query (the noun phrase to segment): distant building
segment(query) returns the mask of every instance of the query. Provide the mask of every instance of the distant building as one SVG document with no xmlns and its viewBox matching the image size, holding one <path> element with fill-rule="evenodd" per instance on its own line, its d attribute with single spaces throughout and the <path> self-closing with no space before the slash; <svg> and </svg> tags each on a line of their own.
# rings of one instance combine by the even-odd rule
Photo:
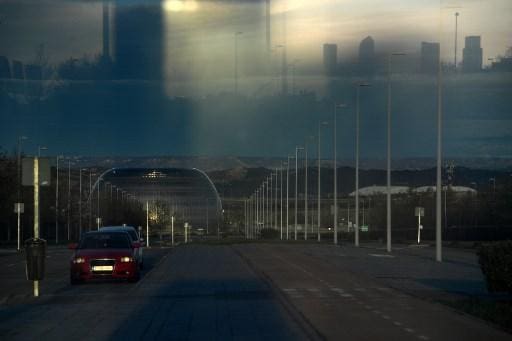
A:
<svg viewBox="0 0 512 341">
<path fill-rule="evenodd" d="M 481 36 L 467 36 L 465 39 L 465 46 L 463 50 L 463 59 L 462 66 L 463 72 L 478 72 L 482 70 L 483 52 L 481 46 Z"/>
<path fill-rule="evenodd" d="M 493 62 L 491 68 L 492 71 L 505 72 L 512 72 L 512 57 L 502 57 L 504 58 L 500 58 L 497 62 Z"/>
<path fill-rule="evenodd" d="M 359 46 L 359 67 L 361 72 L 365 74 L 370 74 L 375 72 L 376 68 L 375 64 L 376 60 L 375 55 L 375 42 L 371 36 L 367 36 L 366 38 L 362 40 Z"/>
<path fill-rule="evenodd" d="M 323 45 L 323 57 L 324 69 L 327 75 L 333 75 L 336 73 L 337 65 L 337 45 L 335 44 L 327 44 L 327 43 Z"/>
<path fill-rule="evenodd" d="M 12 78 L 15 79 L 24 79 L 23 66 L 22 62 L 21 61 L 13 60 L 12 63 Z"/>
<path fill-rule="evenodd" d="M 11 70 L 10 66 L 9 61 L 5 56 L 0 56 L 0 78 L 5 78 L 10 79 L 11 77 Z"/>
<path fill-rule="evenodd" d="M 28 80 L 42 80 L 42 67 L 38 65 L 28 64 L 26 65 L 25 66 L 25 78 Z"/>
<path fill-rule="evenodd" d="M 145 79 L 158 80 L 163 78 L 163 58 L 164 54 L 163 45 L 163 27 L 163 10 L 161 6 L 151 6 L 137 2 L 132 2 L 134 3 L 129 5 L 123 4 L 116 4 L 114 11 L 115 18 L 113 28 L 114 39 L 113 40 L 113 58 L 116 64 L 116 72 L 118 77 L 122 79 Z M 108 53 L 107 36 L 109 35 L 107 23 L 105 23 L 104 39 L 105 49 L 104 54 Z"/>
<path fill-rule="evenodd" d="M 421 46 L 420 69 L 422 73 L 434 74 L 438 71 L 440 56 L 440 47 L 439 43 L 423 42 L 422 41 Z"/>
</svg>

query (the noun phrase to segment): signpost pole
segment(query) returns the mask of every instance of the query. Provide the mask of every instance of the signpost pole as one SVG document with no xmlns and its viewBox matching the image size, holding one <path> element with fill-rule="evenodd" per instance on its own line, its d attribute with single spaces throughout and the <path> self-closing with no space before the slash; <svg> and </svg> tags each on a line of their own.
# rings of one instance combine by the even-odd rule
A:
<svg viewBox="0 0 512 341">
<path fill-rule="evenodd" d="M 34 169 L 33 173 L 34 195 L 34 239 L 39 239 L 39 161 L 38 157 L 34 157 Z M 34 279 L 33 284 L 33 289 L 34 297 L 39 297 L 39 281 Z"/>
<path fill-rule="evenodd" d="M 149 203 L 147 200 L 146 205 L 146 235 L 147 247 L 151 246 L 150 245 L 149 236 Z"/>
<path fill-rule="evenodd" d="M 18 206 L 17 215 L 17 250 L 20 251 L 20 214 L 21 214 Z"/>
</svg>

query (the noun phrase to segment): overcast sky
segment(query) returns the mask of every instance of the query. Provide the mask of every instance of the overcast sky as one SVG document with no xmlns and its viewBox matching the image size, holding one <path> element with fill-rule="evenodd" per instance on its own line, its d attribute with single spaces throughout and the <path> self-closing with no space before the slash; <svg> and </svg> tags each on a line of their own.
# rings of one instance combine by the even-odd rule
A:
<svg viewBox="0 0 512 341">
<path fill-rule="evenodd" d="M 283 12 L 287 13 L 287 32 L 286 39 L 289 55 L 302 59 L 306 63 L 319 61 L 321 57 L 321 44 L 325 42 L 339 43 L 340 57 L 349 56 L 355 51 L 360 40 L 369 34 L 375 38 L 377 51 L 384 50 L 391 43 L 405 50 L 417 51 L 422 40 L 433 41 L 438 40 L 438 28 L 441 20 L 443 49 L 443 57 L 451 59 L 453 55 L 454 25 L 454 12 L 459 12 L 459 47 L 461 56 L 464 36 L 469 35 L 481 35 L 485 61 L 489 58 L 503 53 L 512 43 L 512 0 L 447 0 L 443 1 L 419 0 L 276 0 L 272 2 L 272 45 L 284 43 L 283 26 Z M 0 0 L 0 55 L 5 55 L 12 59 L 31 60 L 38 44 L 44 44 L 50 61 L 54 62 L 72 57 L 98 54 L 101 50 L 101 3 L 97 1 Z M 169 0 L 162 3 L 166 25 L 172 25 L 174 31 L 165 35 L 167 48 L 176 51 L 200 44 L 212 54 L 221 53 L 232 44 L 232 30 L 244 29 L 245 36 L 240 45 L 241 50 L 250 52 L 253 41 L 264 28 L 264 1 L 233 1 Z"/>
</svg>

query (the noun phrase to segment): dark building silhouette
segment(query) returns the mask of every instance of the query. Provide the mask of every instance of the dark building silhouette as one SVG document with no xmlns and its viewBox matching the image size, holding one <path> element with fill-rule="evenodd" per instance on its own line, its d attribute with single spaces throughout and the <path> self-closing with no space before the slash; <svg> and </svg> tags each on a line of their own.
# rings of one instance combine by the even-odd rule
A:
<svg viewBox="0 0 512 341">
<path fill-rule="evenodd" d="M 327 43 L 323 45 L 323 57 L 324 69 L 327 75 L 333 75 L 336 73 L 337 65 L 337 45 L 335 44 L 327 44 Z"/>
<path fill-rule="evenodd" d="M 38 65 L 28 64 L 26 65 L 25 66 L 25 78 L 28 80 L 42 80 L 42 67 Z"/>
<path fill-rule="evenodd" d="M 164 32 L 163 27 L 163 10 L 160 1 L 151 1 L 147 4 L 142 4 L 138 2 L 128 2 L 128 4 L 123 4 L 117 2 L 114 10 L 115 16 L 113 28 L 114 34 L 113 56 L 116 66 L 116 76 L 122 79 L 142 79 L 161 80 L 163 77 L 163 36 Z"/>
<path fill-rule="evenodd" d="M 102 54 L 104 59 L 110 59 L 110 7 L 109 3 L 104 3 L 103 6 L 103 13 L 102 11 L 103 17 L 102 37 L 103 49 Z"/>
<path fill-rule="evenodd" d="M 502 58 L 501 58 L 497 61 L 492 63 L 491 69 L 492 71 L 503 72 L 512 72 L 512 57 L 504 57 Z"/>
<path fill-rule="evenodd" d="M 422 42 L 421 46 L 420 69 L 422 73 L 434 74 L 438 72 L 439 63 L 440 57 L 440 47 L 439 43 Z"/>
<path fill-rule="evenodd" d="M 15 79 L 24 79 L 23 66 L 22 62 L 21 61 L 13 60 L 12 63 L 12 78 Z"/>
<path fill-rule="evenodd" d="M 375 47 L 375 42 L 371 36 L 367 36 L 366 38 L 362 40 L 359 46 L 359 69 L 361 73 L 367 74 L 371 74 L 375 72 L 376 68 Z"/>
<path fill-rule="evenodd" d="M 482 70 L 483 52 L 481 46 L 481 36 L 466 36 L 465 39 L 465 46 L 463 50 L 463 59 L 462 66 L 463 72 L 478 72 Z"/>
<path fill-rule="evenodd" d="M 11 70 L 10 66 L 9 61 L 5 56 L 0 56 L 0 78 L 5 78 L 10 79 L 11 77 Z"/>
</svg>

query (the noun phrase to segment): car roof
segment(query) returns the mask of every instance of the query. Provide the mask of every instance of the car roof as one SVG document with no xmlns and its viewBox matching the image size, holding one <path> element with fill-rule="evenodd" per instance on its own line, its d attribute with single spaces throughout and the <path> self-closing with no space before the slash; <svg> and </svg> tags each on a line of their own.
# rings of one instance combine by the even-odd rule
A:
<svg viewBox="0 0 512 341">
<path fill-rule="evenodd" d="M 101 234 L 110 233 L 120 234 L 122 233 L 129 236 L 128 232 L 127 231 L 119 230 L 113 230 L 103 231 L 99 230 L 101 231 L 90 231 L 85 233 L 84 236 L 89 235 Z"/>
<path fill-rule="evenodd" d="M 125 231 L 129 229 L 130 230 L 137 230 L 132 226 L 107 226 L 103 227 L 100 227 L 100 232 L 101 230 L 108 231 Z"/>
</svg>

